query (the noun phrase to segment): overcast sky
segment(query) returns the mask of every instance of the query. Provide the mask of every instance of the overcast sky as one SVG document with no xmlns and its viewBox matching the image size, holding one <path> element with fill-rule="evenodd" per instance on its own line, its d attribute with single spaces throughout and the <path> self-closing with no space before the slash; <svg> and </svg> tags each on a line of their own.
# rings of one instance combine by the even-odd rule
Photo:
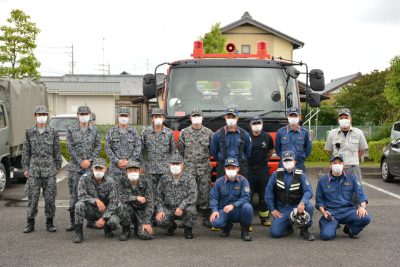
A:
<svg viewBox="0 0 400 267">
<path fill-rule="evenodd" d="M 104 39 L 104 62 L 111 65 L 111 74 L 118 74 L 123 71 L 135 74 L 151 72 L 158 63 L 189 58 L 192 51 L 193 41 L 208 31 L 213 23 L 220 22 L 224 26 L 239 19 L 246 10 L 254 19 L 305 43 L 304 47 L 294 51 L 294 59 L 308 63 L 310 67 L 323 69 L 327 80 L 359 72 L 368 73 L 376 69 L 382 70 L 389 67 L 390 59 L 400 54 L 400 0 L 337 0 L 333 1 L 309 0 L 305 1 L 287 0 L 283 1 L 259 0 L 236 1 L 217 0 L 189 1 L 167 0 L 138 1 L 120 0 L 105 1 L 79 0 L 0 0 L 0 26 L 5 24 L 11 10 L 18 8 L 26 12 L 42 31 L 37 40 L 38 47 L 36 54 L 41 63 L 40 72 L 44 75 L 61 75 L 70 72 L 70 48 L 65 48 L 74 45 L 75 74 L 93 74 L 102 73 L 103 55 L 103 37 Z"/>
</svg>

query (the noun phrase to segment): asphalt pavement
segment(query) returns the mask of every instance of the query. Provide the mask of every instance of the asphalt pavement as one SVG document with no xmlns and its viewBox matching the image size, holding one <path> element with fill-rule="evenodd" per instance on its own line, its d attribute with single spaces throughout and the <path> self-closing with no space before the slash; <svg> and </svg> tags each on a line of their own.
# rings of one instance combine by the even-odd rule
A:
<svg viewBox="0 0 400 267">
<path fill-rule="evenodd" d="M 400 180 L 388 184 L 379 179 L 364 179 L 364 188 L 369 198 L 368 212 L 372 215 L 372 222 L 360 235 L 360 240 L 349 239 L 339 228 L 337 239 L 330 241 L 318 240 L 318 228 L 319 212 L 315 211 L 311 232 L 317 236 L 317 240 L 310 242 L 299 239 L 298 232 L 280 239 L 274 239 L 269 236 L 268 227 L 260 226 L 258 216 L 253 217 L 253 242 L 245 242 L 240 239 L 239 224 L 235 226 L 229 238 L 220 238 L 218 232 L 212 232 L 201 225 L 200 216 L 194 229 L 195 238 L 187 241 L 183 236 L 183 229 L 177 229 L 175 236 L 165 236 L 163 229 L 155 228 L 155 240 L 144 241 L 133 238 L 125 242 L 119 241 L 120 227 L 115 231 L 116 235 L 113 239 L 105 239 L 103 231 L 84 228 L 84 242 L 80 244 L 72 243 L 73 233 L 64 231 L 70 220 L 67 209 L 69 196 L 65 169 L 58 176 L 57 208 L 55 222 L 58 229 L 57 233 L 46 233 L 43 203 L 41 201 L 34 233 L 23 234 L 22 231 L 26 224 L 26 200 L 23 191 L 24 183 L 15 183 L 4 192 L 0 201 L 0 266 L 159 266 L 264 266 L 268 265 L 281 266 L 399 266 L 400 258 L 399 248 L 400 238 L 399 224 L 400 220 Z M 315 191 L 317 180 L 317 174 L 310 174 L 310 180 Z"/>
</svg>

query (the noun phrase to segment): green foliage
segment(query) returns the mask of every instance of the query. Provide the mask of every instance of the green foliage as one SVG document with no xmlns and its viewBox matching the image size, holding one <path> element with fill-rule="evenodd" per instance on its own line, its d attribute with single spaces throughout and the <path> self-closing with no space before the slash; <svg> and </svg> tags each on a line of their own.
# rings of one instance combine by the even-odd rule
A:
<svg viewBox="0 0 400 267">
<path fill-rule="evenodd" d="M 325 101 L 321 103 L 320 111 L 318 114 L 318 125 L 337 125 L 337 109 L 330 103 Z"/>
<path fill-rule="evenodd" d="M 385 97 L 386 95 L 387 100 L 391 105 L 399 107 L 400 105 L 400 56 L 395 56 L 391 61 L 391 66 L 389 70 L 389 72 L 387 76 L 387 82 L 385 86 L 384 93 Z M 397 114 L 397 118 L 399 118 L 400 114 L 398 112 Z"/>
<path fill-rule="evenodd" d="M 211 53 L 220 54 L 225 53 L 225 46 L 226 38 L 222 35 L 220 27 L 220 23 L 217 23 L 213 25 L 212 24 L 211 31 L 205 34 L 204 37 L 200 37 L 200 38 L 203 42 L 204 50 L 205 53 Z"/>
<path fill-rule="evenodd" d="M 378 163 L 379 162 L 380 162 L 381 157 L 383 148 L 388 144 L 391 142 L 390 138 L 386 138 L 378 141 L 370 141 L 368 144 L 369 148 L 368 149 L 369 156 L 367 157 L 374 162 Z"/>
<path fill-rule="evenodd" d="M 308 162 L 329 162 L 329 159 L 330 157 L 328 152 L 324 150 L 325 145 L 325 141 L 314 141 L 313 144 L 312 151 L 310 155 L 306 160 Z"/>
<path fill-rule="evenodd" d="M 33 22 L 29 21 L 30 17 L 21 10 L 15 9 L 10 12 L 11 17 L 7 19 L 8 25 L 0 26 L 1 35 L 0 36 L 0 77 L 21 78 L 28 77 L 33 78 L 37 78 L 40 76 L 37 69 L 40 67 L 40 63 L 34 55 L 34 49 L 37 47 L 36 42 L 36 37 L 40 31 Z"/>
<path fill-rule="evenodd" d="M 60 141 L 61 149 L 61 153 L 64 158 L 68 161 L 70 161 L 70 156 L 67 149 L 66 145 L 66 141 Z M 109 160 L 104 148 L 105 146 L 105 141 L 101 141 L 102 147 L 102 148 L 100 152 L 100 157 L 106 159 L 107 163 L 109 163 Z"/>
<path fill-rule="evenodd" d="M 391 125 L 389 126 L 385 126 L 379 127 L 379 128 L 376 132 L 372 134 L 372 137 L 367 139 L 367 141 L 377 141 L 388 138 L 391 134 L 391 130 L 392 126 Z"/>
</svg>

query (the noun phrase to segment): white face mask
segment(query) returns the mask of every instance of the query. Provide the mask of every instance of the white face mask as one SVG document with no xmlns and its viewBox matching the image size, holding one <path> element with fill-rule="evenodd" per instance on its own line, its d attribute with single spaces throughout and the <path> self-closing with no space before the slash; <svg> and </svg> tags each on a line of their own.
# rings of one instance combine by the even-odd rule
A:
<svg viewBox="0 0 400 267">
<path fill-rule="evenodd" d="M 349 119 L 340 119 L 339 122 L 340 127 L 342 128 L 346 128 L 350 127 L 350 123 L 351 123 Z"/>
<path fill-rule="evenodd" d="M 101 171 L 94 171 L 93 173 L 95 178 L 97 179 L 95 180 L 103 178 L 105 173 Z"/>
<path fill-rule="evenodd" d="M 333 164 L 331 168 L 332 168 L 332 173 L 336 176 L 338 176 L 342 174 L 344 166 L 342 165 L 344 164 Z"/>
<path fill-rule="evenodd" d="M 47 122 L 47 118 L 49 117 L 45 116 L 37 116 L 36 119 L 38 123 L 43 124 L 41 123 L 46 123 Z"/>
<path fill-rule="evenodd" d="M 130 181 L 135 181 L 139 179 L 139 174 L 140 176 L 139 172 L 131 172 L 130 174 L 129 172 L 127 176 Z"/>
<path fill-rule="evenodd" d="M 283 167 L 289 172 L 290 172 L 294 169 L 295 165 L 295 162 L 291 160 L 289 161 L 284 161 L 283 163 Z"/>
<path fill-rule="evenodd" d="M 232 180 L 236 178 L 237 174 L 237 170 L 225 170 L 227 177 Z"/>
<path fill-rule="evenodd" d="M 196 125 L 202 124 L 203 117 L 193 117 L 191 118 L 192 124 L 198 124 Z"/>
<path fill-rule="evenodd" d="M 237 122 L 236 119 L 226 119 L 226 123 L 228 127 L 232 127 L 236 125 Z"/>
<path fill-rule="evenodd" d="M 179 175 L 181 172 L 181 166 L 179 165 L 171 165 L 170 168 L 171 173 L 174 175 Z"/>
<path fill-rule="evenodd" d="M 129 122 L 129 118 L 127 117 L 119 117 L 118 120 L 121 125 L 125 125 Z"/>
<path fill-rule="evenodd" d="M 288 120 L 289 124 L 296 125 L 298 125 L 299 121 L 299 117 L 288 117 Z"/>
<path fill-rule="evenodd" d="M 154 125 L 157 126 L 161 126 L 163 123 L 163 118 L 155 118 L 154 121 Z"/>
<path fill-rule="evenodd" d="M 88 123 L 90 120 L 90 115 L 85 115 L 83 116 L 79 116 L 79 121 L 82 123 Z"/>
<path fill-rule="evenodd" d="M 262 124 L 259 124 L 255 125 L 251 125 L 251 128 L 253 132 L 258 133 L 262 131 L 263 126 Z"/>
</svg>

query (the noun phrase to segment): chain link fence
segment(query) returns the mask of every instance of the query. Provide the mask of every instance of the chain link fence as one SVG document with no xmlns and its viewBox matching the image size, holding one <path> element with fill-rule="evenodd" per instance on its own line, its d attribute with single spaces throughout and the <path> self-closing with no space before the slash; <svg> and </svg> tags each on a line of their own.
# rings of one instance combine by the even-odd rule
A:
<svg viewBox="0 0 400 267">
<path fill-rule="evenodd" d="M 391 126 L 354 126 L 357 128 L 361 129 L 364 133 L 365 136 L 367 140 L 378 138 L 383 138 L 390 137 L 390 134 Z M 313 141 L 314 140 L 326 140 L 329 131 L 333 129 L 335 129 L 339 127 L 338 125 L 324 126 L 312 126 L 309 128 L 307 124 L 303 126 L 311 131 Z"/>
</svg>

